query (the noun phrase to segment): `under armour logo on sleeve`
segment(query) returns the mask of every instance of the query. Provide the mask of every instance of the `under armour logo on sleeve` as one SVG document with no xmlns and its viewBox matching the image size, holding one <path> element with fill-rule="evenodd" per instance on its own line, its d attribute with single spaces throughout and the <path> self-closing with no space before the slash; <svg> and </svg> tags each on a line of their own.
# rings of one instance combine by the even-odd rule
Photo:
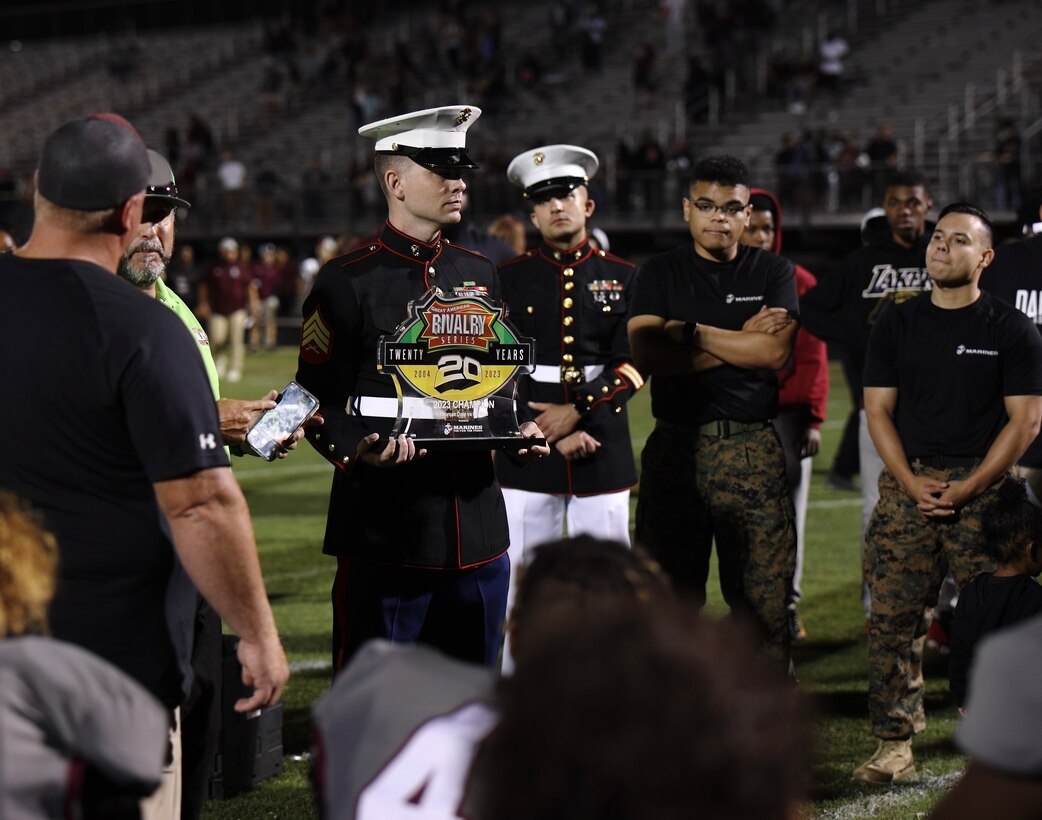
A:
<svg viewBox="0 0 1042 820">
<path fill-rule="evenodd" d="M 199 447 L 204 450 L 217 448 L 216 442 L 214 434 L 210 433 L 199 435 Z"/>
</svg>

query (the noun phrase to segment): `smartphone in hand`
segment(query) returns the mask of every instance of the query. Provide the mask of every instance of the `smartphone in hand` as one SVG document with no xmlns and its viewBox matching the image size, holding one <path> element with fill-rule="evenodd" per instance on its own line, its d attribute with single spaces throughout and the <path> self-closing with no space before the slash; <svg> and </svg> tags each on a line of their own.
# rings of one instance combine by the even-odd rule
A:
<svg viewBox="0 0 1042 820">
<path fill-rule="evenodd" d="M 247 433 L 246 442 L 257 455 L 269 462 L 277 457 L 279 446 L 290 438 L 294 432 L 313 416 L 319 408 L 319 401 L 314 395 L 292 380 L 286 386 L 277 399 L 277 405 L 263 414 Z"/>
</svg>

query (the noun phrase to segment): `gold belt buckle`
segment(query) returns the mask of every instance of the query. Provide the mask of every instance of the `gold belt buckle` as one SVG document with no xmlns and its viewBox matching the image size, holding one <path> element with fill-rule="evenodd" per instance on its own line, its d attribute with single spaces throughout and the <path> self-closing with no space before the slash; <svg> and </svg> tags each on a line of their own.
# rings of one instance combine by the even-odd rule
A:
<svg viewBox="0 0 1042 820">
<path fill-rule="evenodd" d="M 569 365 L 561 367 L 561 378 L 563 382 L 571 384 L 581 384 L 584 380 L 584 374 L 582 369 L 573 365 Z"/>
</svg>

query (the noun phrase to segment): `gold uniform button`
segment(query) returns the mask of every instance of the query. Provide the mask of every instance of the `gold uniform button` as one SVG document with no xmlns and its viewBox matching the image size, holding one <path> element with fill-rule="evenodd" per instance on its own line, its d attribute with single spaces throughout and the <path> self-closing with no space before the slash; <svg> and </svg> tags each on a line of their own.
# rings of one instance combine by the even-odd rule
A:
<svg viewBox="0 0 1042 820">
<path fill-rule="evenodd" d="M 574 274 L 574 269 L 570 267 L 565 267 L 562 272 L 564 277 L 572 277 Z"/>
<path fill-rule="evenodd" d="M 564 290 L 569 291 L 573 289 L 575 285 L 574 281 L 569 281 L 564 283 Z"/>
<path fill-rule="evenodd" d="M 574 317 L 570 316 L 566 316 L 563 320 L 564 326 L 571 326 L 574 322 Z"/>
<path fill-rule="evenodd" d="M 335 452 L 335 445 L 329 443 L 328 447 L 328 451 L 331 453 Z"/>
<path fill-rule="evenodd" d="M 432 274 L 436 274 L 436 269 L 432 266 L 428 268 L 428 273 L 434 275 Z"/>
<path fill-rule="evenodd" d="M 571 363 L 574 359 L 573 355 L 571 354 L 564 354 L 562 357 L 562 361 L 566 363 Z"/>
<path fill-rule="evenodd" d="M 564 344 L 569 345 L 574 343 L 574 337 L 570 335 L 566 335 L 563 339 Z"/>
<path fill-rule="evenodd" d="M 575 252 L 575 259 L 579 260 L 582 256 L 582 252 L 581 250 Z"/>
<path fill-rule="evenodd" d="M 615 413 L 621 413 L 623 410 L 623 408 L 621 407 L 616 407 L 615 409 Z"/>
<path fill-rule="evenodd" d="M 604 387 L 603 385 L 601 389 L 603 394 L 604 392 L 605 394 L 609 392 L 609 387 L 605 385 Z"/>
<path fill-rule="evenodd" d="M 555 260 L 560 260 L 561 258 L 561 253 L 556 251 L 553 253 Z"/>
<path fill-rule="evenodd" d="M 573 307 L 574 302 L 571 297 L 568 297 L 563 300 L 562 304 L 565 309 L 569 309 Z"/>
<path fill-rule="evenodd" d="M 595 399 L 596 398 L 592 395 L 589 395 L 585 398 L 587 398 L 587 401 L 592 403 Z"/>
<path fill-rule="evenodd" d="M 533 314 L 534 312 L 534 307 L 530 305 L 531 306 L 527 306 L 526 310 L 528 314 Z"/>
<path fill-rule="evenodd" d="M 612 309 L 610 305 L 604 305 L 602 308 L 602 312 L 610 312 Z"/>
<path fill-rule="evenodd" d="M 621 385 L 621 379 L 616 378 L 614 381 L 614 383 L 616 386 Z"/>
</svg>

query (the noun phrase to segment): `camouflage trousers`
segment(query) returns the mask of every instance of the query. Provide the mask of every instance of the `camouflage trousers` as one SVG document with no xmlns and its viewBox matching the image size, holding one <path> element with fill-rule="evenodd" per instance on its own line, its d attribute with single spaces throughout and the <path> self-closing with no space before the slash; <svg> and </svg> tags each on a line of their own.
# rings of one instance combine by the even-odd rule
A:
<svg viewBox="0 0 1042 820">
<path fill-rule="evenodd" d="M 952 519 L 926 519 L 888 469 L 882 472 L 879 481 L 880 497 L 865 534 L 864 574 L 872 599 L 869 642 L 869 711 L 873 733 L 880 739 L 904 739 L 925 729 L 922 658 L 930 612 L 947 571 L 951 572 L 959 589 L 991 565 L 976 546 L 980 537 L 982 505 L 986 504 L 991 490 L 972 500 Z M 974 469 L 970 466 L 940 470 L 914 463 L 913 470 L 918 475 L 945 480 L 962 480 Z"/>
<path fill-rule="evenodd" d="M 789 493 L 784 452 L 773 426 L 720 439 L 659 422 L 649 437 L 641 457 L 641 474 L 635 520 L 635 538 L 663 567 L 680 593 L 691 596 L 701 605 L 705 600 L 711 550 L 715 537 L 722 594 L 734 614 L 752 615 L 759 628 L 767 657 L 786 671 L 790 670 L 790 638 L 785 601 L 795 567 L 796 538 L 794 509 Z"/>
</svg>

